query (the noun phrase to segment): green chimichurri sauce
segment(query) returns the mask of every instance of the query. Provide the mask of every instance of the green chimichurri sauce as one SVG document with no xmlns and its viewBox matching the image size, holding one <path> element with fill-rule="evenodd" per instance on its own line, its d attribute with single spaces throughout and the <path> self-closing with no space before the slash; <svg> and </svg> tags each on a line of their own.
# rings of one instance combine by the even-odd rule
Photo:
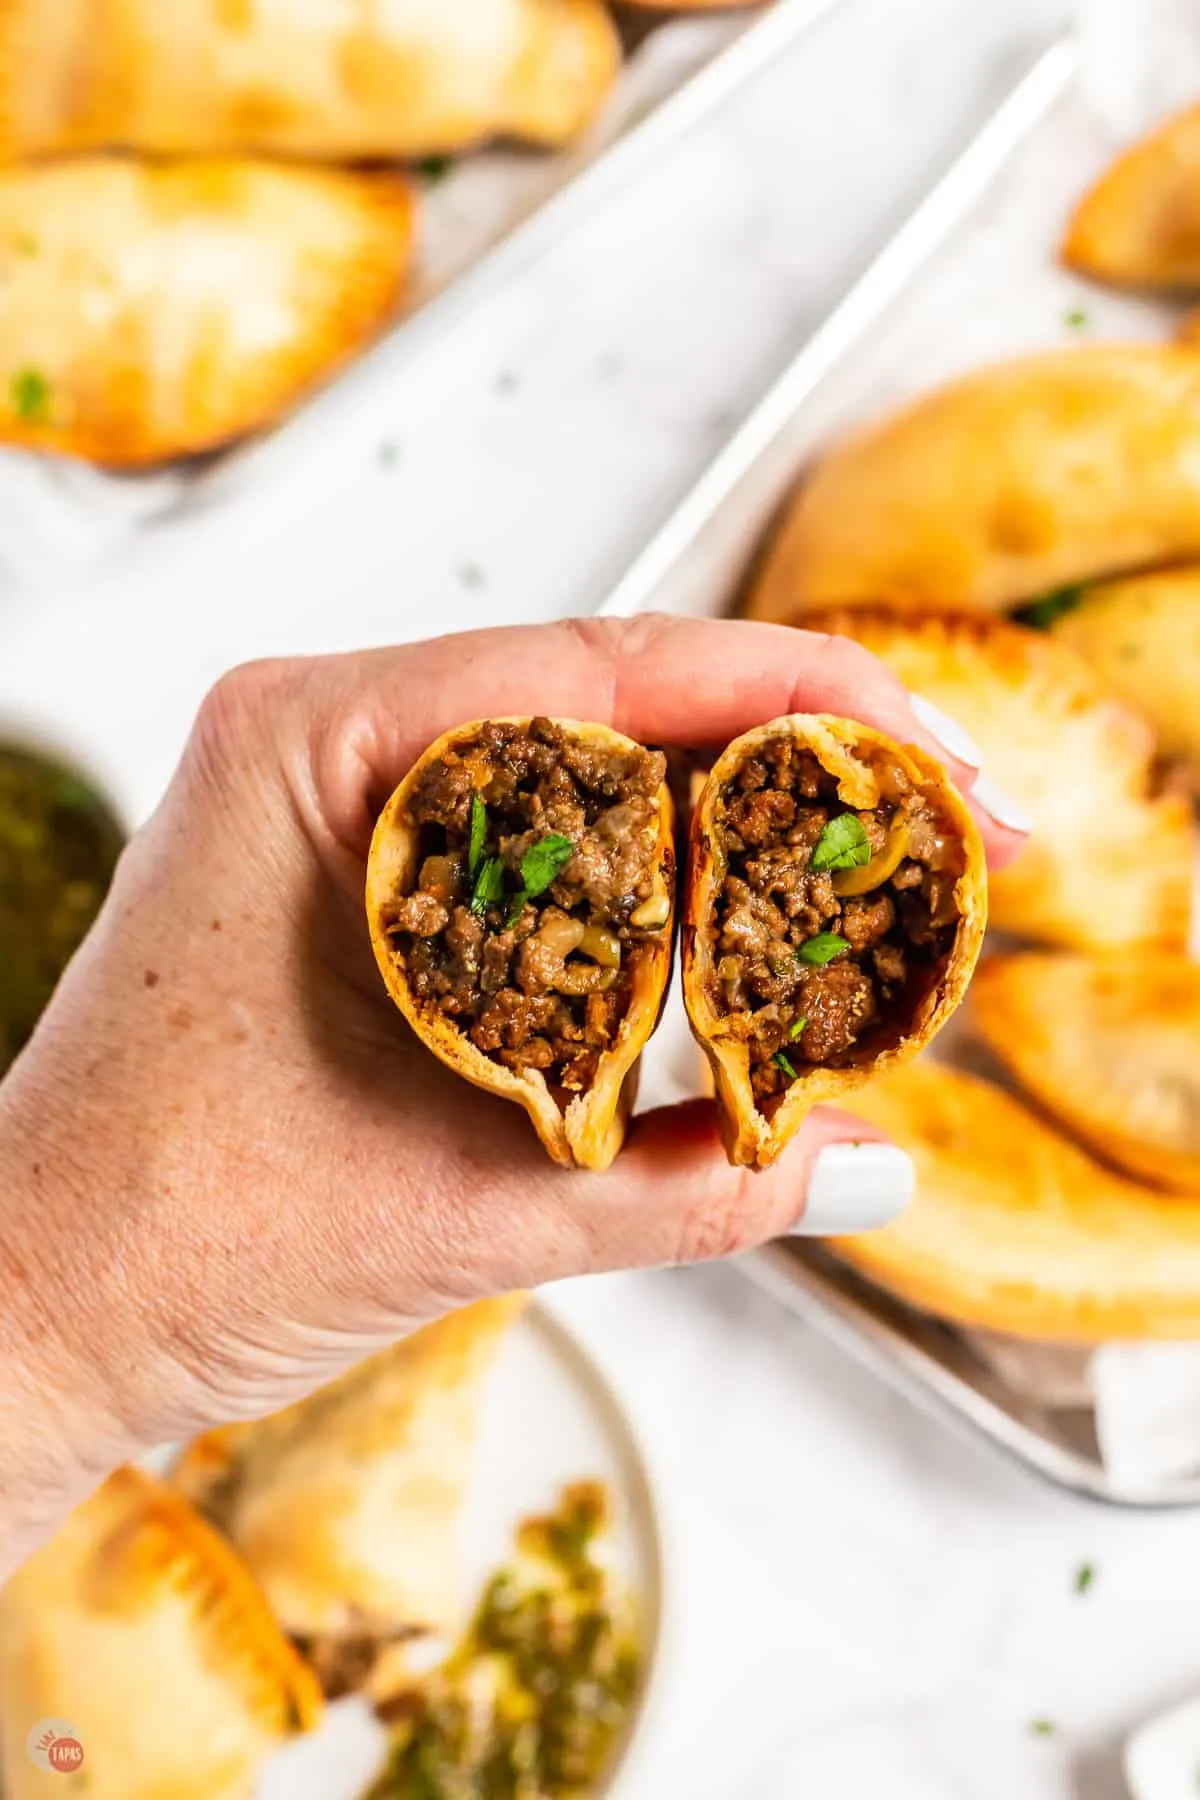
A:
<svg viewBox="0 0 1200 1800">
<path fill-rule="evenodd" d="M 397 1730 L 389 1763 L 367 1800 L 580 1800 L 590 1793 L 609 1761 L 639 1687 L 640 1661 L 632 1600 L 595 1554 L 608 1520 L 608 1500 L 601 1484 L 589 1482 L 567 1487 L 554 1514 L 526 1521 L 519 1530 L 513 1563 L 492 1578 L 466 1635 L 445 1664 L 389 1708 Z"/>
<path fill-rule="evenodd" d="M 68 769 L 38 755 L 0 744 L 0 1076 L 7 1069 L 32 1032 L 66 964 L 86 934 L 105 897 L 124 838 L 118 823 L 97 794 Z"/>
</svg>

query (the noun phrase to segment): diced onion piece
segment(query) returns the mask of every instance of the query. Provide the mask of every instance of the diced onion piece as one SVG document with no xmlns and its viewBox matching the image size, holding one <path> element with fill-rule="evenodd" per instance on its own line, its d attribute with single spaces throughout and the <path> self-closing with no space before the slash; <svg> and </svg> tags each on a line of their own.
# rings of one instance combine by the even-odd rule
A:
<svg viewBox="0 0 1200 1800">
<path fill-rule="evenodd" d="M 885 845 L 865 865 L 835 872 L 832 877 L 832 885 L 836 894 L 841 897 L 859 896 L 873 891 L 893 875 L 908 853 L 910 839 L 909 824 L 902 818 L 897 818 L 891 825 Z"/>
<path fill-rule="evenodd" d="M 549 910 L 544 916 L 536 934 L 538 941 L 546 945 L 552 953 L 565 959 L 571 952 L 579 948 L 585 935 L 585 927 L 583 923 L 569 916 Z"/>
<path fill-rule="evenodd" d="M 670 912 L 670 896 L 657 881 L 651 895 L 630 914 L 630 922 L 634 927 L 644 929 L 658 929 L 666 925 Z"/>
<path fill-rule="evenodd" d="M 603 967 L 617 969 L 621 964 L 621 944 L 615 933 L 593 924 L 584 928 L 578 947 L 581 953 Z"/>
</svg>

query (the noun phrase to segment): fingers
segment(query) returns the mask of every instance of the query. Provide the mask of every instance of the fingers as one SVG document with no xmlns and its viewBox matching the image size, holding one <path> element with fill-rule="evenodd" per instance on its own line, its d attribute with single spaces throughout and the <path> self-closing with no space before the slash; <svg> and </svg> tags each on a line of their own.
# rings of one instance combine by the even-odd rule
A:
<svg viewBox="0 0 1200 1800">
<path fill-rule="evenodd" d="M 535 712 L 608 724 L 642 742 L 668 746 L 723 746 L 749 728 L 791 711 L 827 712 L 862 720 L 902 742 L 918 742 L 937 756 L 964 792 L 977 784 L 978 764 L 965 733 L 932 729 L 894 674 L 862 647 L 846 639 L 755 622 L 650 616 L 633 619 L 568 620 L 553 625 L 468 633 L 407 647 L 325 660 L 319 667 L 322 688 L 315 712 L 322 722 L 316 788 L 336 836 L 357 849 L 365 847 L 377 807 L 431 742 L 444 731 L 469 719 Z M 1011 857 L 1022 838 L 983 803 L 976 809 L 988 852 L 1000 864 Z"/>
<path fill-rule="evenodd" d="M 728 1256 L 782 1236 L 847 1235 L 886 1224 L 905 1208 L 915 1189 L 911 1159 L 865 1121 L 831 1107 L 816 1108 L 775 1166 L 759 1172 L 729 1167 L 719 1140 L 714 1103 L 697 1100 L 651 1112 L 636 1120 L 618 1163 L 605 1177 L 572 1177 L 569 1198 L 590 1254 L 589 1269 L 681 1264 Z"/>
</svg>

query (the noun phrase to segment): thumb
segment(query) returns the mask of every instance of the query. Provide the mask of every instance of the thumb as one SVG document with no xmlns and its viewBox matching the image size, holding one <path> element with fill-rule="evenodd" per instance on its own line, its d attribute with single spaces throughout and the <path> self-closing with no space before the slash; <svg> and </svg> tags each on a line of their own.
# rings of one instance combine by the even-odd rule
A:
<svg viewBox="0 0 1200 1800">
<path fill-rule="evenodd" d="M 761 1171 L 730 1167 L 721 1144 L 714 1101 L 696 1100 L 648 1112 L 635 1120 L 620 1159 L 607 1176 L 588 1184 L 586 1229 L 595 1269 L 689 1263 L 732 1255 L 778 1237 L 848 1235 L 887 1224 L 906 1208 L 916 1187 L 912 1159 L 867 1122 L 829 1105 L 815 1108 L 775 1165 Z"/>
</svg>

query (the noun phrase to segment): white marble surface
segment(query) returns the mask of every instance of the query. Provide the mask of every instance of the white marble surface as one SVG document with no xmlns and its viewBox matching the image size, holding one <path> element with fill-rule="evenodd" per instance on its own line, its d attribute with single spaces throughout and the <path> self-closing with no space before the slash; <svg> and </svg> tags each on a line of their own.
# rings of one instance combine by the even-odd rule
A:
<svg viewBox="0 0 1200 1800">
<path fill-rule="evenodd" d="M 106 774 L 133 818 L 145 814 L 167 778 L 197 699 L 225 665 L 250 655 L 344 648 L 473 624 L 583 610 L 596 602 L 730 429 L 1062 14 L 1056 0 L 847 0 L 807 44 L 479 317 L 419 374 L 383 388 L 304 477 L 153 537 L 67 588 L 42 582 L 5 598 L 0 616 L 0 718 L 19 716 L 78 747 Z M 1068 1499 L 914 1413 L 726 1270 L 616 1278 L 572 1288 L 564 1303 L 639 1405 L 678 1520 L 677 1568 L 687 1613 L 685 1679 L 669 1723 L 670 1770 L 655 1800 L 783 1800 L 815 1793 L 868 1800 L 1113 1800 L 1122 1792 L 1115 1749 L 1129 1726 L 1200 1685 L 1200 1517 L 1116 1516 Z M 1090 1593 L 1074 1594 L 1075 1569 L 1086 1560 L 1098 1570 Z M 1037 1718 L 1055 1721 L 1053 1736 L 1030 1734 Z"/>
</svg>

